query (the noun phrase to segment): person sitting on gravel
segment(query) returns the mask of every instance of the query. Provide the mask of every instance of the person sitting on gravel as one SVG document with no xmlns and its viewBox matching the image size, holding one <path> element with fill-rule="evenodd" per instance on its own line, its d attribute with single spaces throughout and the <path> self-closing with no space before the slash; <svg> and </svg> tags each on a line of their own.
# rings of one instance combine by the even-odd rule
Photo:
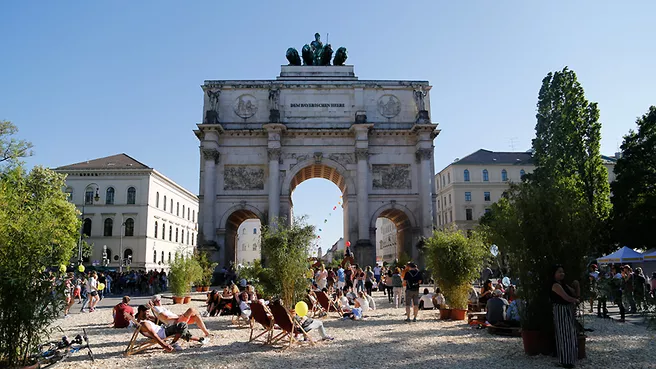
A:
<svg viewBox="0 0 656 369">
<path fill-rule="evenodd" d="M 487 308 L 486 319 L 490 324 L 495 325 L 499 323 L 503 323 L 506 319 L 506 310 L 509 304 L 507 300 L 502 297 L 503 293 L 500 289 L 496 289 L 493 293 L 493 297 L 487 301 Z"/>
<path fill-rule="evenodd" d="M 139 305 L 136 320 L 140 323 L 139 330 L 142 335 L 155 340 L 158 344 L 168 352 L 182 349 L 176 342 L 181 338 L 188 342 L 193 341 L 199 342 L 202 346 L 206 344 L 210 341 L 204 337 L 196 337 L 192 336 L 188 329 L 188 325 L 183 322 L 172 324 L 165 327 L 153 323 L 148 315 L 149 308 L 144 305 Z M 163 341 L 170 336 L 174 337 L 170 345 Z"/>
<path fill-rule="evenodd" d="M 130 322 L 130 318 L 134 313 L 133 307 L 129 306 L 130 298 L 129 296 L 124 296 L 121 303 L 117 304 L 113 309 L 113 328 L 125 328 L 129 326 Z"/>
<path fill-rule="evenodd" d="M 207 329 L 197 309 L 193 308 L 190 308 L 181 315 L 177 315 L 170 310 L 162 306 L 161 305 L 161 295 L 156 295 L 150 300 L 153 307 L 153 311 L 157 314 L 157 318 L 167 324 L 181 323 L 196 324 L 206 336 L 210 336 L 210 333 Z"/>
<path fill-rule="evenodd" d="M 419 300 L 419 309 L 422 310 L 432 310 L 434 309 L 433 298 L 433 294 L 430 293 L 428 288 L 424 288 L 423 293 Z"/>
</svg>

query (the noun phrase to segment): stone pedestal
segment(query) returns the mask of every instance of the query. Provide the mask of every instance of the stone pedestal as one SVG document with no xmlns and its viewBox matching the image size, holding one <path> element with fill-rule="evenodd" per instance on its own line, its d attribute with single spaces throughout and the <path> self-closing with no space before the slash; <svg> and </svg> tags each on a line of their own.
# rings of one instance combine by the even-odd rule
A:
<svg viewBox="0 0 656 369">
<path fill-rule="evenodd" d="M 374 245 L 371 240 L 367 239 L 362 239 L 357 241 L 353 250 L 355 257 L 355 263 L 359 266 L 364 269 L 365 266 L 374 266 L 376 262 L 376 250 Z"/>
<path fill-rule="evenodd" d="M 355 75 L 353 65 L 335 66 L 287 66 L 283 65 L 281 68 L 281 75 L 276 79 L 280 80 L 306 79 L 319 80 L 328 80 L 332 81 L 339 80 L 355 80 L 359 79 Z"/>
</svg>

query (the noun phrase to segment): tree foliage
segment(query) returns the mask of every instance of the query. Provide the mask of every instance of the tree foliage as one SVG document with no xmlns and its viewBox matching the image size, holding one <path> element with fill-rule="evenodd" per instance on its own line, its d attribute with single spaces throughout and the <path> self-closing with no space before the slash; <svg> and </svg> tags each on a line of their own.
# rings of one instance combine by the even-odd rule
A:
<svg viewBox="0 0 656 369">
<path fill-rule="evenodd" d="M 194 257 L 200 269 L 200 275 L 196 278 L 195 282 L 197 286 L 209 286 L 211 282 L 214 270 L 219 263 L 212 262 L 207 252 L 203 251 L 195 250 Z"/>
<path fill-rule="evenodd" d="M 280 297 L 284 305 L 289 308 L 293 306 L 294 302 L 303 300 L 308 286 L 306 276 L 308 265 L 309 250 L 312 242 L 316 237 L 314 226 L 307 224 L 305 218 L 296 218 L 289 226 L 283 219 L 276 222 L 277 228 L 263 226 L 261 244 L 266 267 L 270 269 L 276 295 Z"/>
<path fill-rule="evenodd" d="M 62 311 L 64 302 L 63 295 L 63 286 L 55 284 L 44 271 L 51 266 L 57 269 L 62 264 L 67 264 L 77 243 L 80 222 L 76 215 L 75 207 L 67 201 L 65 194 L 61 190 L 64 185 L 64 176 L 38 166 L 28 174 L 19 164 L 0 174 L 0 363 L 15 365 L 48 333 L 47 328 Z"/>
<path fill-rule="evenodd" d="M 13 137 L 18 131 L 17 127 L 9 121 L 2 120 L 0 123 L 0 163 L 6 163 L 17 164 L 19 158 L 30 156 L 32 155 L 32 145 L 30 142 Z"/>
<path fill-rule="evenodd" d="M 181 297 L 188 296 L 191 291 L 191 284 L 195 281 L 202 277 L 202 269 L 197 260 L 197 259 L 192 256 L 184 256 L 184 250 L 180 250 L 180 252 L 176 252 L 176 255 L 173 261 L 170 265 L 170 269 L 168 277 L 170 287 L 174 296 Z"/>
<path fill-rule="evenodd" d="M 487 251 L 478 232 L 473 232 L 469 238 L 457 230 L 453 229 L 444 231 L 435 231 L 432 236 L 426 240 L 424 251 L 426 263 L 444 294 L 450 307 L 458 309 L 467 309 L 469 293 L 471 288 L 471 283 L 479 276 L 479 272 Z"/>
<path fill-rule="evenodd" d="M 613 195 L 613 212 L 614 238 L 622 244 L 635 248 L 643 248 L 647 249 L 656 247 L 656 241 L 651 233 L 646 231 L 656 223 L 656 106 L 651 106 L 646 114 L 637 119 L 637 131 L 631 130 L 624 138 L 621 148 L 622 154 L 615 166 L 616 179 L 612 185 Z"/>
</svg>

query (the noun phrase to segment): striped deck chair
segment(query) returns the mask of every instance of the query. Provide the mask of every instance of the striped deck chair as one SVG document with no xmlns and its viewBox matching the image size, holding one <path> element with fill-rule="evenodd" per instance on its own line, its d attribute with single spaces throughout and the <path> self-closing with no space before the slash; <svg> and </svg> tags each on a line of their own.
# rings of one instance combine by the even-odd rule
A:
<svg viewBox="0 0 656 369">
<path fill-rule="evenodd" d="M 325 292 L 321 291 L 317 291 L 316 294 L 319 303 L 326 312 L 330 312 L 332 311 L 337 312 L 340 316 L 344 316 L 341 310 L 337 305 Z"/>
<path fill-rule="evenodd" d="M 314 342 L 296 320 L 294 320 L 284 306 L 279 303 L 270 303 L 270 310 L 274 318 L 276 324 L 281 328 L 282 332 L 276 336 L 272 338 L 272 344 L 282 340 L 288 340 L 288 345 L 283 349 L 285 350 L 296 344 L 301 344 L 301 342 L 294 337 L 298 334 L 303 334 L 305 338 L 309 341 L 312 346 L 314 346 Z"/>
<path fill-rule="evenodd" d="M 263 336 L 263 342 L 265 345 L 271 343 L 273 336 L 275 323 L 271 313 L 267 306 L 257 301 L 251 303 L 251 313 L 250 330 L 251 328 L 249 342 L 252 342 Z M 265 330 L 256 336 L 254 336 L 257 323 Z"/>
<path fill-rule="evenodd" d="M 133 319 L 132 321 L 135 326 L 133 334 L 129 342 L 127 347 L 124 351 L 124 356 L 129 356 L 146 350 L 154 346 L 159 347 L 157 341 L 153 338 L 141 332 L 141 328 L 143 323 L 137 321 Z M 139 337 L 139 332 L 147 339 L 139 343 L 137 341 Z M 172 337 L 168 337 L 163 341 L 168 342 L 174 338 Z"/>
<path fill-rule="evenodd" d="M 322 316 L 327 315 L 327 314 L 318 300 L 317 297 L 313 291 L 310 291 L 307 296 L 306 302 L 307 302 L 309 310 L 308 315 L 309 313 L 311 317 Z"/>
</svg>

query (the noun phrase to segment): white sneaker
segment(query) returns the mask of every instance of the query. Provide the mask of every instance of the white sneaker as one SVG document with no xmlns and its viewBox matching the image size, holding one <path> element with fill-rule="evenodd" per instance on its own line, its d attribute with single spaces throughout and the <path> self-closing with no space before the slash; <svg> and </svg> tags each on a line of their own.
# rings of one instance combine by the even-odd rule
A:
<svg viewBox="0 0 656 369">
<path fill-rule="evenodd" d="M 199 341 L 200 344 L 204 346 L 205 345 L 209 344 L 210 340 L 209 337 L 201 337 Z"/>
</svg>

